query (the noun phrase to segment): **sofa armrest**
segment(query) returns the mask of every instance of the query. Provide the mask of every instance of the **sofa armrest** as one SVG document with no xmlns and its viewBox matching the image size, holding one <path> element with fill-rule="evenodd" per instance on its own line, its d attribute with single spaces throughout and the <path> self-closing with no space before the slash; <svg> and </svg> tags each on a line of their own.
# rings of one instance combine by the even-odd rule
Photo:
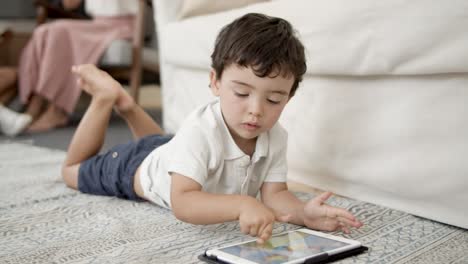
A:
<svg viewBox="0 0 468 264">
<path fill-rule="evenodd" d="M 153 0 L 154 12 L 154 20 L 156 23 L 157 28 L 162 27 L 168 23 L 179 20 L 178 19 L 178 13 L 184 0 Z"/>
</svg>

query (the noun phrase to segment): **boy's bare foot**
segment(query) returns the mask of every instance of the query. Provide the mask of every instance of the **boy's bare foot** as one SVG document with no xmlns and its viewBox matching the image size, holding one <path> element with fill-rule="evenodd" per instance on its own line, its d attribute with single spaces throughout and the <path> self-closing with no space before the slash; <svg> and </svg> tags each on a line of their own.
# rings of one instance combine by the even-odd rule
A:
<svg viewBox="0 0 468 264">
<path fill-rule="evenodd" d="M 67 125 L 69 120 L 67 114 L 54 105 L 50 105 L 43 114 L 26 129 L 27 132 L 32 133 L 43 132 L 47 131 Z"/>
<path fill-rule="evenodd" d="M 102 100 L 110 101 L 114 102 L 116 110 L 120 112 L 125 112 L 135 106 L 135 103 L 132 97 L 123 89 L 121 85 L 106 72 L 99 69 L 94 65 L 90 64 L 72 66 L 72 71 L 79 76 L 78 82 L 82 89 L 89 93 L 94 98 L 98 98 Z"/>
</svg>

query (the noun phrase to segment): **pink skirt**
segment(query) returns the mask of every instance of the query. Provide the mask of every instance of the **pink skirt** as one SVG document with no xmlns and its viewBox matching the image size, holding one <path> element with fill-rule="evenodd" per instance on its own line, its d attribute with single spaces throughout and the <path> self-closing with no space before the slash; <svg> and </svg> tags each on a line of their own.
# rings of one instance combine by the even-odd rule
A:
<svg viewBox="0 0 468 264">
<path fill-rule="evenodd" d="M 131 39 L 134 21 L 133 16 L 123 17 L 104 17 L 91 20 L 74 20 L 64 19 L 44 24 L 36 28 L 31 39 L 23 50 L 19 64 L 19 78 L 18 82 L 20 99 L 25 105 L 33 94 L 43 97 L 69 114 L 73 112 L 81 93 L 81 89 L 77 86 L 76 77 L 71 72 L 71 66 L 81 64 L 96 64 L 112 41 L 118 39 Z"/>
</svg>

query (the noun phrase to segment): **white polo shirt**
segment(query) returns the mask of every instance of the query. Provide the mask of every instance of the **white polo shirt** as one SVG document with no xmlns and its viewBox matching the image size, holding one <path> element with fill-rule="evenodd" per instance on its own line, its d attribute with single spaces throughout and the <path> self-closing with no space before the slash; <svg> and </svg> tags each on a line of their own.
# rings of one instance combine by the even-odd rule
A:
<svg viewBox="0 0 468 264">
<path fill-rule="evenodd" d="M 166 144 L 154 150 L 144 160 L 140 168 L 141 185 L 147 199 L 163 207 L 170 208 L 171 204 L 170 198 L 171 182 L 170 171 L 189 177 L 201 185 L 203 191 L 218 194 L 241 194 L 256 197 L 263 182 L 286 182 L 287 168 L 286 156 L 287 142 L 287 131 L 277 123 L 270 131 L 260 134 L 257 140 L 255 151 L 251 158 L 242 151 L 235 143 L 225 123 L 221 111 L 220 104 L 217 100 L 195 110 L 190 114 L 172 140 Z"/>
</svg>

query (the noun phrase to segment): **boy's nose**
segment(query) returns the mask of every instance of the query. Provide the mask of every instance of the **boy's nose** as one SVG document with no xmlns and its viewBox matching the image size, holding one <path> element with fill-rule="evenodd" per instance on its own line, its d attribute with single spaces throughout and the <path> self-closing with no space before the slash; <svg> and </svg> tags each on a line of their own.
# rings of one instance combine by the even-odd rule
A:
<svg viewBox="0 0 468 264">
<path fill-rule="evenodd" d="M 251 102 L 249 109 L 249 114 L 253 115 L 257 117 L 259 117 L 263 115 L 263 107 L 261 103 L 262 102 L 257 102 L 257 100 L 253 100 L 253 102 Z"/>
</svg>

